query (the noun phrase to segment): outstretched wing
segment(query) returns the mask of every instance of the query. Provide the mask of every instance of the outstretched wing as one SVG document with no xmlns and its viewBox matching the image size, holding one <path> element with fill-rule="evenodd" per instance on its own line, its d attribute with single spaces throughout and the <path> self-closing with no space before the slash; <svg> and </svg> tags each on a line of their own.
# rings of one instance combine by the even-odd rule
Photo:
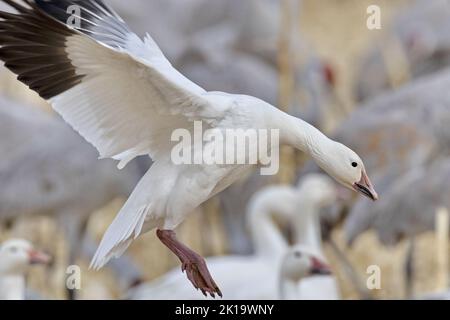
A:
<svg viewBox="0 0 450 320">
<path fill-rule="evenodd" d="M 191 128 L 191 120 L 198 119 L 213 122 L 222 117 L 223 111 L 208 101 L 208 93 L 175 70 L 149 35 L 143 40 L 134 34 L 117 14 L 100 0 L 1 0 L 16 9 L 16 14 L 0 12 L 0 57 L 8 68 L 17 74 L 19 79 L 50 102 L 69 124 L 98 149 L 101 157 L 110 157 L 121 161 L 120 167 L 135 157 L 148 154 L 155 160 L 169 150 L 171 132 L 177 128 Z"/>
</svg>

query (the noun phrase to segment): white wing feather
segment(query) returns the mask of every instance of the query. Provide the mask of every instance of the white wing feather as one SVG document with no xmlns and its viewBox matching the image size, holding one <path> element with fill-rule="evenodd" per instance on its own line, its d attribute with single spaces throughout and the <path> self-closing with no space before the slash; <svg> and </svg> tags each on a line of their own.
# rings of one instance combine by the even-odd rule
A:
<svg viewBox="0 0 450 320">
<path fill-rule="evenodd" d="M 102 158 L 110 157 L 121 161 L 120 168 L 137 156 L 148 154 L 156 161 L 158 153 L 165 152 L 170 146 L 170 135 L 176 128 L 191 128 L 190 120 L 200 119 L 206 114 L 210 118 L 218 115 L 216 110 L 204 111 L 213 108 L 204 97 L 208 93 L 179 74 L 162 55 L 152 41 L 148 40 L 144 43 L 134 37 L 133 50 L 142 55 L 147 51 L 148 58 L 135 58 L 128 52 L 118 52 L 100 44 L 83 35 L 77 35 L 68 39 L 66 49 L 72 62 L 76 67 L 77 73 L 86 75 L 82 83 L 50 100 L 56 111 L 84 137 L 97 148 Z"/>
</svg>

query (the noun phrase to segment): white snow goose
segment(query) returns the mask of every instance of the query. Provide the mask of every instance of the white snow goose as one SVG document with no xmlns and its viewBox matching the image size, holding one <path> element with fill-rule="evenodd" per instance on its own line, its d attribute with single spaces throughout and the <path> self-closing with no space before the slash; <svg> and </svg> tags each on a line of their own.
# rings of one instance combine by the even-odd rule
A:
<svg viewBox="0 0 450 320">
<path fill-rule="evenodd" d="M 40 251 L 34 249 L 32 245 L 28 241 L 20 239 L 11 239 L 0 245 L 0 300 L 25 300 L 25 278 L 30 266 L 36 264 L 48 264 L 50 261 L 50 257 L 46 254 Z"/>
<path fill-rule="evenodd" d="M 92 268 L 99 269 L 112 258 L 120 256 L 137 236 L 156 228 L 159 239 L 180 259 L 190 281 L 206 295 L 222 294 L 209 272 L 203 258 L 178 241 L 173 230 L 198 206 L 227 187 L 255 166 L 247 164 L 225 165 L 188 164 L 176 165 L 171 159 L 171 152 L 175 144 L 170 139 L 175 129 L 194 130 L 194 121 L 201 121 L 204 128 L 224 132 L 228 129 L 280 129 L 280 144 L 292 146 L 309 154 L 328 173 L 344 185 L 360 192 L 374 200 L 378 197 L 365 171 L 364 164 L 358 155 L 343 145 L 331 140 L 311 125 L 280 110 L 254 97 L 206 91 L 175 70 L 149 35 L 142 41 L 114 11 L 100 0 L 1 0 L 15 8 L 16 14 L 0 12 L 0 57 L 8 68 L 17 74 L 19 79 L 50 102 L 56 111 L 88 141 L 97 148 L 102 158 L 110 157 L 120 161 L 119 167 L 123 167 L 132 159 L 140 155 L 149 155 L 155 162 L 139 183 L 107 231 L 92 261 Z M 214 147 L 214 140 L 202 148 Z"/>
<path fill-rule="evenodd" d="M 318 279 L 316 276 L 328 276 L 332 275 L 331 269 L 322 258 L 317 255 L 314 250 L 306 246 L 300 245 L 296 245 L 287 252 L 284 257 L 281 264 L 279 278 L 280 276 L 280 297 L 284 300 L 303 300 L 302 295 L 302 290 L 299 284 L 300 284 L 307 279 L 314 277 Z"/>
</svg>

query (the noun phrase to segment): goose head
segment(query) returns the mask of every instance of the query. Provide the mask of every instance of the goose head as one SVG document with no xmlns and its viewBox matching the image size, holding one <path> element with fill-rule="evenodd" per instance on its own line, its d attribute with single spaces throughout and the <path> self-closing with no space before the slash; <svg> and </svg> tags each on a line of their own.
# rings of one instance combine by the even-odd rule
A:
<svg viewBox="0 0 450 320">
<path fill-rule="evenodd" d="M 312 152 L 312 155 L 316 163 L 327 173 L 342 185 L 363 195 L 374 201 L 378 200 L 378 195 L 373 186 L 369 178 L 362 160 L 354 151 L 344 145 L 334 141 L 330 141 L 324 149 L 318 152 Z"/>
<path fill-rule="evenodd" d="M 14 239 L 4 242 L 0 247 L 0 274 L 6 275 L 19 274 L 26 274 L 30 266 L 36 264 L 48 264 L 50 261 L 50 257 L 46 254 L 33 248 L 33 247 L 27 240 Z"/>
<path fill-rule="evenodd" d="M 285 256 L 282 263 L 281 268 L 281 275 L 282 279 L 287 280 L 293 282 L 298 282 L 304 278 L 311 276 L 320 275 L 331 275 L 332 272 L 329 266 L 320 258 L 305 248 L 295 247 L 290 250 Z"/>
<path fill-rule="evenodd" d="M 328 176 L 321 174 L 310 174 L 300 179 L 300 184 L 298 188 L 299 194 L 306 196 L 306 199 L 317 207 L 320 208 L 329 206 L 333 204 L 338 198 L 338 190 L 335 183 Z"/>
</svg>

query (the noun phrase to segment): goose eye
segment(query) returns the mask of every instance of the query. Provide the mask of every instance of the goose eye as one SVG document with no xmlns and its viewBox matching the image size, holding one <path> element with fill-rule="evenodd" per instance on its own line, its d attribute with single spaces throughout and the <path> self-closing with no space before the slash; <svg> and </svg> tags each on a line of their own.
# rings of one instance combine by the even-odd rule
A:
<svg viewBox="0 0 450 320">
<path fill-rule="evenodd" d="M 356 162 L 352 162 L 352 167 L 356 168 L 357 166 L 358 168 L 358 164 Z"/>
<path fill-rule="evenodd" d="M 18 249 L 15 247 L 11 247 L 9 250 L 10 252 L 14 254 L 17 253 Z"/>
<path fill-rule="evenodd" d="M 301 258 L 302 256 L 301 252 L 297 251 L 294 253 L 294 254 L 296 258 Z"/>
</svg>

